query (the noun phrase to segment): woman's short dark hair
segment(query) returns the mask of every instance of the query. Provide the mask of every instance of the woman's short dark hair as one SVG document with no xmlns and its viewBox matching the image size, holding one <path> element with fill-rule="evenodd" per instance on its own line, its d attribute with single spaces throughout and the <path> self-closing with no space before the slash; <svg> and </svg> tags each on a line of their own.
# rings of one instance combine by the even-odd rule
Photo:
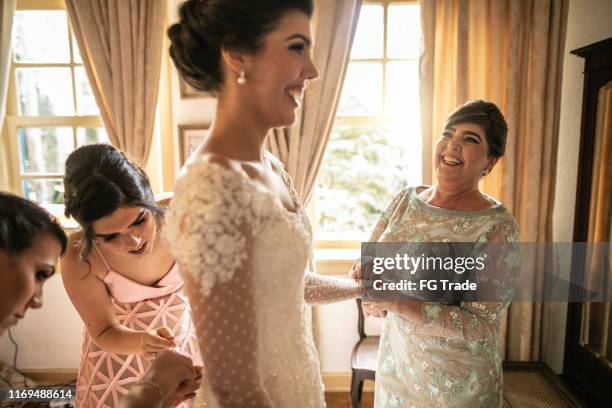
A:
<svg viewBox="0 0 612 408">
<path fill-rule="evenodd" d="M 221 67 L 221 48 L 254 53 L 261 47 L 263 37 L 274 28 L 285 12 L 293 10 L 302 11 L 311 18 L 313 11 L 313 0 L 259 0 L 255 1 L 235 0 L 187 0 L 179 7 L 179 22 L 168 28 L 168 35 L 171 43 L 170 54 L 179 72 L 186 82 L 196 89 L 214 92 L 219 90 L 224 80 Z"/>
<path fill-rule="evenodd" d="M 18 196 L 0 191 L 0 250 L 5 252 L 10 256 L 17 256 L 32 247 L 35 241 L 40 234 L 47 233 L 57 239 L 61 246 L 61 255 L 63 255 L 67 246 L 67 237 L 60 223 L 47 211 L 33 202 Z"/>
<path fill-rule="evenodd" d="M 92 144 L 80 147 L 71 153 L 67 159 L 65 166 L 64 187 L 65 215 L 74 218 L 80 225 L 83 230 L 83 236 L 80 243 L 81 249 L 81 259 L 86 259 L 92 249 L 94 233 L 91 224 L 95 221 L 109 215 L 121 207 L 139 207 L 148 209 L 155 215 L 159 226 L 164 210 L 156 205 L 154 196 L 146 173 L 125 155 L 110 144 Z"/>
<path fill-rule="evenodd" d="M 505 149 L 508 127 L 505 119 L 501 111 L 494 103 L 481 100 L 471 100 L 456 108 L 448 117 L 445 124 L 445 128 L 464 123 L 474 123 L 482 125 L 484 128 L 489 146 L 489 156 L 500 157 L 505 153 Z"/>
</svg>

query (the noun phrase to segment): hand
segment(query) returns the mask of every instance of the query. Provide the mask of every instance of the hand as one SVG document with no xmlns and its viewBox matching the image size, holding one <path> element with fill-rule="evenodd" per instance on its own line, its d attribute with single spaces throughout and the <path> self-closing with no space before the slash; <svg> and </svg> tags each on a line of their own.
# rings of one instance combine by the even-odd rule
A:
<svg viewBox="0 0 612 408">
<path fill-rule="evenodd" d="M 382 318 L 386 317 L 387 313 L 387 307 L 389 306 L 388 302 L 362 302 L 362 311 L 365 317 L 377 317 Z"/>
<path fill-rule="evenodd" d="M 348 275 L 353 279 L 357 280 L 361 278 L 360 269 L 361 263 L 360 259 L 356 259 L 353 263 L 350 270 L 349 269 Z"/>
<path fill-rule="evenodd" d="M 163 392 L 165 408 L 174 407 L 182 402 L 194 397 L 197 390 L 200 388 L 202 375 L 202 367 L 196 367 L 190 358 L 172 351 L 165 351 L 159 354 L 157 358 L 143 377 L 141 381 L 148 381 L 159 385 Z"/>
<path fill-rule="evenodd" d="M 168 327 L 162 327 L 157 329 L 140 333 L 140 349 L 142 353 L 158 353 L 176 346 L 174 336 Z"/>
</svg>

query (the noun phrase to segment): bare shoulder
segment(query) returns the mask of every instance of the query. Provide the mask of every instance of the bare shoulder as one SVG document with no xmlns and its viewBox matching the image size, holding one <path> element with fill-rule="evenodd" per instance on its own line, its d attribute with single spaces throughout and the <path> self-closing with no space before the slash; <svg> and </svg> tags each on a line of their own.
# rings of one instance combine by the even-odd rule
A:
<svg viewBox="0 0 612 408">
<path fill-rule="evenodd" d="M 81 245 L 80 245 L 83 233 L 80 229 L 68 235 L 68 243 L 67 250 L 61 261 L 61 271 L 64 279 L 83 278 L 94 277 L 98 276 L 104 272 L 104 268 L 101 268 L 101 263 L 93 253 L 89 255 L 87 261 L 82 260 L 80 256 L 81 252 Z"/>
</svg>

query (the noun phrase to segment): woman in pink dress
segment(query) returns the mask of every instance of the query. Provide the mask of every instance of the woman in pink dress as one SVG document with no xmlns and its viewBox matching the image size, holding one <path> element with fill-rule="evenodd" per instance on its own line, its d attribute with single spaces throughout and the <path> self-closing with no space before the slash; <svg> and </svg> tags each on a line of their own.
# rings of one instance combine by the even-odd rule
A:
<svg viewBox="0 0 612 408">
<path fill-rule="evenodd" d="M 183 283 L 176 263 L 160 236 L 164 213 L 163 203 L 156 203 L 146 174 L 122 153 L 107 143 L 80 147 L 67 158 L 64 182 L 66 213 L 80 224 L 80 228 L 69 237 L 68 251 L 62 261 L 62 278 L 68 294 L 85 325 L 83 345 L 77 383 L 77 407 L 118 407 L 119 400 L 143 375 L 158 353 L 167 349 L 172 349 L 193 359 L 196 365 L 202 365 L 191 317 L 191 310 L 182 289 Z"/>
</svg>

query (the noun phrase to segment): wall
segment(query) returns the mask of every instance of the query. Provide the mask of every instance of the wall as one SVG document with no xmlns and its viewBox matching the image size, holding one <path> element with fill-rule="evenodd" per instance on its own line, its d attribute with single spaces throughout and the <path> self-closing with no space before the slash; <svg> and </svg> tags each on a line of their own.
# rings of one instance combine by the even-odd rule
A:
<svg viewBox="0 0 612 408">
<path fill-rule="evenodd" d="M 553 238 L 555 242 L 570 242 L 573 238 L 574 214 L 576 193 L 583 87 L 583 76 L 584 60 L 569 53 L 573 50 L 607 38 L 612 37 L 612 2 L 608 0 L 570 0 L 564 58 L 559 133 L 559 143 L 557 159 L 557 179 L 553 217 Z M 559 374 L 562 370 L 567 310 L 567 304 L 553 304 L 551 319 L 552 323 L 551 331 L 552 337 L 544 360 Z"/>
<path fill-rule="evenodd" d="M 13 336 L 19 346 L 17 365 L 18 369 L 58 369 L 77 368 L 79 363 L 82 335 L 82 323 L 79 316 L 70 302 L 62 283 L 60 275 L 56 274 L 45 285 L 43 297 L 44 307 L 37 310 L 30 309 L 27 313 L 25 319 L 12 329 Z M 14 348 L 9 340 L 8 335 L 0 336 L 0 361 L 13 362 Z"/>
<path fill-rule="evenodd" d="M 608 37 L 612 36 L 612 3 L 608 0 L 571 0 L 569 8 L 562 86 L 560 137 L 557 166 L 557 180 L 553 235 L 555 241 L 572 241 L 572 236 L 577 169 L 577 160 L 581 113 L 583 60 L 568 53 L 574 49 Z M 45 308 L 27 313 L 29 317 L 13 330 L 20 347 L 18 364 L 20 368 L 47 368 L 54 369 L 77 368 L 79 359 L 81 336 L 81 322 L 65 293 L 59 276 L 54 276 L 45 288 Z M 171 191 L 178 165 L 178 124 L 211 123 L 215 108 L 215 99 L 181 99 L 178 87 L 178 78 L 171 62 L 167 58 L 164 63 L 160 93 L 160 105 L 155 144 L 148 170 L 158 191 Z M 337 304 L 315 307 L 314 329 L 317 334 L 322 368 L 325 373 L 350 373 L 350 353 L 357 338 L 356 327 L 356 307 L 354 301 L 346 301 Z M 566 305 L 560 304 L 553 308 L 553 326 L 551 330 L 554 336 L 545 359 L 556 372 L 560 372 L 562 366 L 563 346 L 565 333 Z M 7 335 L 0 339 L 0 360 L 12 361 L 13 349 Z M 178 0 L 169 0 L 169 21 L 174 21 Z M 373 319 L 368 323 L 368 331 L 374 333 L 380 330 L 380 320 Z M 341 266 L 347 271 L 350 261 Z"/>
</svg>

